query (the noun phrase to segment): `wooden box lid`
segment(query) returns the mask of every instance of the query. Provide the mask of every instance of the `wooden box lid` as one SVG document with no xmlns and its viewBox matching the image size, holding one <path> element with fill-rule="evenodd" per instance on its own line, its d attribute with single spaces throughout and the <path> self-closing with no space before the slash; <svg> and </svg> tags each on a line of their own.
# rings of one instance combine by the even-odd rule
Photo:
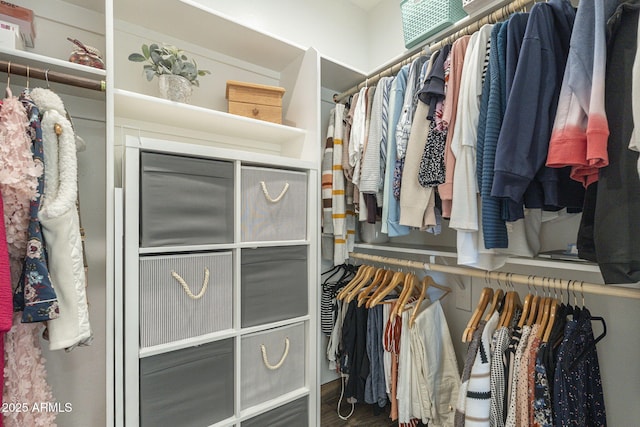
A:
<svg viewBox="0 0 640 427">
<path fill-rule="evenodd" d="M 246 102 L 251 102 L 269 105 L 280 105 L 282 97 L 285 93 L 285 89 L 281 87 L 235 81 L 227 81 L 225 98 L 231 101 Z"/>
</svg>

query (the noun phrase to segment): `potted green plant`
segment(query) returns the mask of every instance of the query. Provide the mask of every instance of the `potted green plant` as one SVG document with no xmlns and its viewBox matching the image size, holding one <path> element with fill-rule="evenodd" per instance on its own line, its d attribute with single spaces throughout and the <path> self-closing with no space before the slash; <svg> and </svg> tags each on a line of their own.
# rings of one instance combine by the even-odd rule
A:
<svg viewBox="0 0 640 427">
<path fill-rule="evenodd" d="M 180 102 L 186 102 L 191 94 L 192 90 L 192 86 L 199 86 L 198 77 L 210 74 L 209 70 L 198 69 L 196 61 L 187 57 L 183 50 L 171 45 L 165 44 L 159 45 L 154 43 L 150 45 L 143 44 L 141 49 L 143 53 L 131 53 L 128 58 L 132 62 L 146 62 L 143 68 L 145 74 L 148 81 L 152 80 L 154 76 L 158 76 L 160 93 L 164 98 Z"/>
</svg>

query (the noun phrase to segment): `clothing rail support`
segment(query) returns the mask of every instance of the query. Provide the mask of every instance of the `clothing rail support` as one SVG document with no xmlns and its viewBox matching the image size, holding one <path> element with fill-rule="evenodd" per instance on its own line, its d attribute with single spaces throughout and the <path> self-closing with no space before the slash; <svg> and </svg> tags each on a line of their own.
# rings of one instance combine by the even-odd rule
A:
<svg viewBox="0 0 640 427">
<path fill-rule="evenodd" d="M 398 266 L 420 270 L 432 271 L 493 280 L 507 281 L 511 283 L 530 286 L 535 286 L 565 290 L 572 286 L 574 288 L 579 285 L 580 292 L 626 298 L 640 299 L 640 288 L 627 288 L 619 286 L 589 283 L 581 281 L 552 278 L 537 276 L 529 276 L 513 273 L 493 271 L 488 271 L 467 267 L 441 265 L 443 264 L 428 263 L 361 253 L 350 252 L 350 258 L 379 263 Z"/>
<path fill-rule="evenodd" d="M 102 80 L 96 80 L 54 71 L 36 68 L 10 61 L 0 61 L 0 72 L 8 72 L 10 66 L 10 75 L 16 75 L 27 76 L 27 72 L 29 78 L 34 78 L 68 85 L 102 92 L 106 91 L 106 81 Z"/>
<path fill-rule="evenodd" d="M 513 13 L 524 9 L 534 3 L 536 0 L 515 0 L 515 1 L 496 9 L 480 15 L 467 25 L 459 30 L 445 36 L 441 36 L 439 41 L 430 45 L 426 44 L 420 47 L 418 51 L 413 50 L 393 64 L 380 71 L 366 77 L 364 81 L 344 92 L 334 97 L 334 102 L 340 102 L 357 92 L 366 85 L 373 86 L 383 77 L 395 75 L 403 65 L 410 63 L 421 55 L 429 54 L 438 50 L 465 35 L 470 35 L 477 31 L 484 25 L 490 23 L 495 23 L 504 20 Z"/>
</svg>

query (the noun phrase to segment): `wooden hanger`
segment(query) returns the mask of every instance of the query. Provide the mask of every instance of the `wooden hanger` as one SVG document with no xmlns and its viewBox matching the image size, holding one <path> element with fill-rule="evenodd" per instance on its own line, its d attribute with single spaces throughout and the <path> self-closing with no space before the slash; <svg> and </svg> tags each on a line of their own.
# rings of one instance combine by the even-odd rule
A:
<svg viewBox="0 0 640 427">
<path fill-rule="evenodd" d="M 379 268 L 370 284 L 358 294 L 358 306 L 362 306 L 362 305 L 366 300 L 373 290 L 374 291 L 378 287 L 384 284 L 387 278 L 391 278 L 394 273 L 390 271 L 382 268 Z"/>
<path fill-rule="evenodd" d="M 532 326 L 536 320 L 536 316 L 537 316 L 541 300 L 541 296 L 535 295 L 532 300 L 531 303 L 530 311 L 525 323 L 528 326 Z"/>
<path fill-rule="evenodd" d="M 470 342 L 472 338 L 474 332 L 477 328 L 481 318 L 487 306 L 493 295 L 493 289 L 489 287 L 485 287 L 482 291 L 476 307 L 463 333 L 462 342 Z"/>
<path fill-rule="evenodd" d="M 484 321 L 488 321 L 495 311 L 496 311 L 502 308 L 502 304 L 504 303 L 504 296 L 505 298 L 504 291 L 500 288 L 494 292 L 493 297 L 492 303 L 486 315 Z"/>
<path fill-rule="evenodd" d="M 353 299 L 357 297 L 364 287 L 368 285 L 372 278 L 374 282 L 377 277 L 383 275 L 383 270 L 378 268 L 372 267 L 370 270 L 364 273 L 365 275 L 361 281 L 350 290 L 344 299 L 349 304 Z"/>
<path fill-rule="evenodd" d="M 551 305 L 550 310 L 550 315 L 548 323 L 543 335 L 542 340 L 544 343 L 548 343 L 554 325 L 556 320 L 557 313 L 559 308 L 559 304 L 557 300 L 554 300 Z"/>
<path fill-rule="evenodd" d="M 444 299 L 448 294 L 452 292 L 451 288 L 437 284 L 432 277 L 427 275 L 423 279 L 421 282 L 420 292 L 417 300 L 412 312 L 409 322 L 409 327 L 412 327 L 419 312 L 419 309 L 423 300 L 424 300 L 426 295 L 426 291 L 428 287 L 433 287 L 444 291 L 445 293 L 438 299 L 440 300 Z"/>
<path fill-rule="evenodd" d="M 405 277 L 403 284 L 403 289 L 400 296 L 399 295 L 398 301 L 395 305 L 390 316 L 391 317 L 400 316 L 403 311 L 406 304 L 413 293 L 414 288 L 416 279 L 415 274 L 409 272 Z"/>
<path fill-rule="evenodd" d="M 518 327 L 521 328 L 525 325 L 530 313 L 533 308 L 533 304 L 535 297 L 531 292 L 530 284 L 532 277 L 531 274 L 528 278 L 528 286 L 529 292 L 526 296 L 523 304 L 523 308 L 520 319 L 518 323 Z"/>
<path fill-rule="evenodd" d="M 353 279 L 346 285 L 343 288 L 337 295 L 336 298 L 342 301 L 348 294 L 353 287 L 357 286 L 360 281 L 364 276 L 366 271 L 374 267 L 365 265 L 361 265 Z"/>
<path fill-rule="evenodd" d="M 518 292 L 516 292 L 511 281 L 511 277 L 514 273 L 506 273 L 507 277 L 507 281 L 510 285 L 513 290 L 508 293 L 507 297 L 506 312 L 503 309 L 504 318 L 501 318 L 502 322 L 501 321 L 500 325 L 508 328 L 511 323 L 514 315 L 517 308 L 522 308 L 522 304 L 520 300 Z"/>
<path fill-rule="evenodd" d="M 543 308 L 543 316 L 537 334 L 536 334 L 539 339 L 543 339 L 544 333 L 548 324 L 550 315 L 550 309 L 554 298 L 548 297 L 545 301 Z"/>
<path fill-rule="evenodd" d="M 533 295 L 529 293 L 525 297 L 523 305 L 523 308 L 520 319 L 518 323 L 518 327 L 522 328 L 524 325 L 531 309 L 533 298 L 534 300 L 534 295 Z"/>
<path fill-rule="evenodd" d="M 391 280 L 387 286 L 383 288 L 379 287 L 371 298 L 367 302 L 366 307 L 370 308 L 377 304 L 395 288 L 403 283 L 405 276 L 403 272 L 398 271 L 394 273 L 394 275 Z"/>
</svg>

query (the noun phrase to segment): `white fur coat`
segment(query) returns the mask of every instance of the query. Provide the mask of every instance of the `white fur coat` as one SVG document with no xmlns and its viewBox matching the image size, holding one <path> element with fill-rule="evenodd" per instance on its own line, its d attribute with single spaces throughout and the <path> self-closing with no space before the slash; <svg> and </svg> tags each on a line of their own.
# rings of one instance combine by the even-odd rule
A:
<svg viewBox="0 0 640 427">
<path fill-rule="evenodd" d="M 89 344 L 92 338 L 86 294 L 86 280 L 83 261 L 83 253 L 76 202 L 78 189 L 77 178 L 76 142 L 73 128 L 66 117 L 66 113 L 62 100 L 53 92 L 47 89 L 36 88 L 30 93 L 42 116 L 41 125 L 43 138 L 45 171 L 45 186 L 42 205 L 39 215 L 48 255 L 48 264 L 52 283 L 56 290 L 60 307 L 60 318 L 48 322 L 48 333 L 51 350 L 69 348 L 79 345 Z M 55 134 L 57 125 L 61 131 L 60 135 Z"/>
</svg>

